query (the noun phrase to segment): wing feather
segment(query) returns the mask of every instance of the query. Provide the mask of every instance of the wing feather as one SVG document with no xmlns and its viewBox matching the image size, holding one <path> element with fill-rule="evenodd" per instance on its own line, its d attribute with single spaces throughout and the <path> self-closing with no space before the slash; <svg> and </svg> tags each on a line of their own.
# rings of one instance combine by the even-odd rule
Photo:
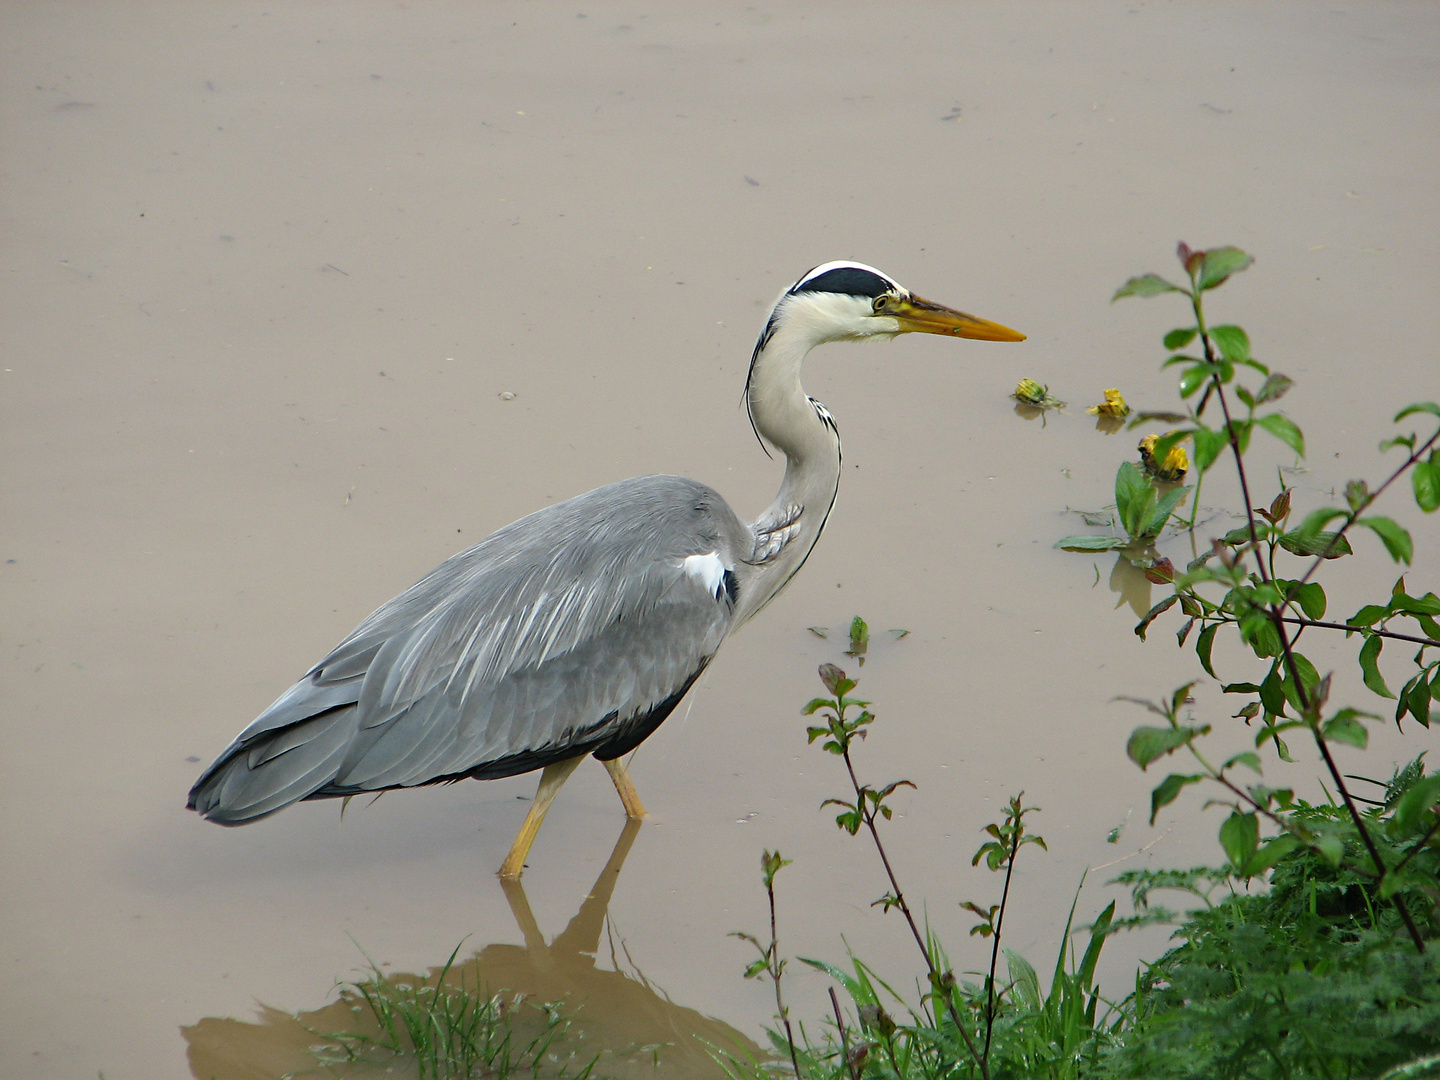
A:
<svg viewBox="0 0 1440 1080">
<path fill-rule="evenodd" d="M 716 492 L 693 481 L 662 476 L 637 478 L 588 493 L 525 517 L 448 560 L 373 614 L 250 726 L 197 782 L 190 804 L 213 818 L 261 816 L 300 798 L 325 797 L 533 768 L 566 752 L 585 753 L 664 703 L 666 713 L 720 645 L 732 622 L 734 595 L 712 593 L 684 560 L 714 553 L 731 568 L 754 541 Z"/>
</svg>

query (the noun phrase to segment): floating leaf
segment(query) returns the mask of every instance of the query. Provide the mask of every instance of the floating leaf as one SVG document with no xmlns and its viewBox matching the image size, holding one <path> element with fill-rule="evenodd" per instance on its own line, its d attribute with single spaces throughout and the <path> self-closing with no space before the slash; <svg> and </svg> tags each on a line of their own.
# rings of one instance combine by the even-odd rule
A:
<svg viewBox="0 0 1440 1080">
<path fill-rule="evenodd" d="M 1090 536 L 1079 535 L 1064 538 L 1054 544 L 1054 547 L 1071 551 L 1104 551 L 1123 546 L 1130 542 L 1126 539 L 1109 536 Z"/>
</svg>

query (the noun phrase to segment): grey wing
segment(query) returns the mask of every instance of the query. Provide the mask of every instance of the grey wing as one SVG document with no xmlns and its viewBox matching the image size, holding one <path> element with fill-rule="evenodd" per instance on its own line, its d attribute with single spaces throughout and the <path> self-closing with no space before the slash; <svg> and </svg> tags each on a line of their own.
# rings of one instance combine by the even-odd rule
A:
<svg viewBox="0 0 1440 1080">
<path fill-rule="evenodd" d="M 714 490 L 683 478 L 652 475 L 601 488 L 523 518 L 449 560 L 371 616 L 243 732 L 195 783 L 189 805 L 213 821 L 240 825 L 301 799 L 339 796 L 462 778 L 512 775 L 587 752 L 606 759 L 626 753 L 654 730 L 699 675 L 731 627 L 737 598 L 734 568 L 754 539 Z"/>
</svg>

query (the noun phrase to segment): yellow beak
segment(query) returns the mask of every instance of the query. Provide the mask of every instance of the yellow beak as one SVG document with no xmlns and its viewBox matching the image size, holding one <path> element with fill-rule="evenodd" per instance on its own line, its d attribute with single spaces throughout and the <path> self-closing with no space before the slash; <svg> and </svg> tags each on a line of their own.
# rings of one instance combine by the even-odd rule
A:
<svg viewBox="0 0 1440 1080">
<path fill-rule="evenodd" d="M 1000 342 L 1018 342 L 1026 339 L 1026 335 L 994 322 L 972 316 L 916 296 L 912 296 L 887 309 L 884 313 L 895 317 L 900 323 L 902 332 L 921 332 Z"/>
</svg>

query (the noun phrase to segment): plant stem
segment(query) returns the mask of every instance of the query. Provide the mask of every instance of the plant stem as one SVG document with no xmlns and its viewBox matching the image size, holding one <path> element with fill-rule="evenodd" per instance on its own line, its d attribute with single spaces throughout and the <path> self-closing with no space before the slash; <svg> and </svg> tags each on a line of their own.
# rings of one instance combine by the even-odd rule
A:
<svg viewBox="0 0 1440 1080">
<path fill-rule="evenodd" d="M 1374 491 L 1369 493 L 1359 506 L 1351 511 L 1331 542 L 1329 548 L 1333 548 L 1356 521 L 1391 485 L 1395 481 L 1413 466 L 1440 438 L 1440 428 L 1418 448 Z M 1311 578 L 1325 560 L 1324 554 L 1317 557 L 1296 585 L 1303 585 Z"/>
<path fill-rule="evenodd" d="M 1281 644 L 1284 661 L 1294 686 L 1301 711 L 1361 839 L 1374 863 L 1378 874 L 1377 887 L 1384 881 L 1386 867 L 1326 743 L 1295 660 L 1281 605 L 1270 604 L 1268 610 Z M 1224 416 L 1244 502 L 1250 538 L 1262 581 L 1268 584 L 1271 580 L 1261 552 L 1243 456 L 1219 373 L 1213 373 L 1211 379 Z M 1425 944 L 1406 907 L 1397 896 L 1392 898 L 1419 953 L 1426 953 Z M 1212 346 L 1201 315 L 1201 303 L 1198 289 L 1192 298 L 1198 321 L 1207 361 L 1214 362 Z M 1412 460 L 1394 474 L 1362 504 L 1361 510 L 1370 504 L 1415 458 L 1412 454 Z M 1360 511 L 1354 510 L 1344 528 L 1352 524 Z M 1440 438 L 1439 430 L 1425 446 Z"/>
<path fill-rule="evenodd" d="M 1437 821 L 1422 838 L 1417 841 L 1395 866 L 1393 872 L 1398 872 L 1409 862 L 1412 857 L 1425 847 L 1440 829 L 1440 817 L 1437 817 Z"/>
<path fill-rule="evenodd" d="M 1440 641 L 1426 637 L 1404 634 L 1381 629 L 1376 629 L 1353 626 L 1348 624 L 1298 618 L 1284 617 L 1283 622 L 1304 627 L 1314 627 L 1341 630 L 1348 632 L 1368 632 L 1376 636 L 1409 642 L 1432 647 L 1440 647 Z"/>
<path fill-rule="evenodd" d="M 1002 892 L 1002 897 L 995 923 L 987 989 L 986 1034 L 984 1046 L 984 1053 L 988 1059 L 995 1014 L 994 1002 L 995 974 L 1001 940 L 1001 931 L 1008 900 L 1008 895 L 1014 863 L 1021 836 L 1020 825 L 1018 819 L 1011 840 L 1011 845 Z"/>
<path fill-rule="evenodd" d="M 981 1071 L 982 1080 L 990 1080 L 987 1058 L 977 1048 L 954 1004 L 953 996 L 945 983 L 943 975 L 936 967 L 930 950 L 906 901 L 876 827 L 874 809 L 865 809 L 865 798 L 854 769 L 847 744 L 842 754 L 863 819 L 881 860 L 895 900 L 924 958 L 934 994 L 943 994 L 945 1007 L 965 1044 Z"/>
<path fill-rule="evenodd" d="M 769 906 L 771 932 L 770 955 L 770 973 L 774 987 L 778 1013 L 785 1030 L 787 1043 L 796 1080 L 802 1080 L 791 1024 L 788 1015 L 788 1011 L 783 1002 L 781 982 L 783 967 L 779 960 L 775 895 L 772 875 L 766 882 L 767 894 Z"/>
<path fill-rule="evenodd" d="M 828 988 L 829 995 L 841 1042 L 842 1053 L 851 1080 L 861 1080 L 855 1064 L 851 1059 L 848 1038 L 837 996 L 833 987 Z"/>
</svg>

